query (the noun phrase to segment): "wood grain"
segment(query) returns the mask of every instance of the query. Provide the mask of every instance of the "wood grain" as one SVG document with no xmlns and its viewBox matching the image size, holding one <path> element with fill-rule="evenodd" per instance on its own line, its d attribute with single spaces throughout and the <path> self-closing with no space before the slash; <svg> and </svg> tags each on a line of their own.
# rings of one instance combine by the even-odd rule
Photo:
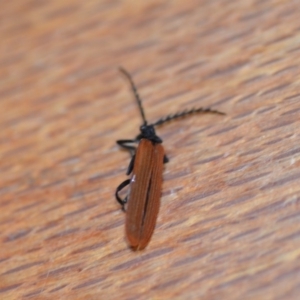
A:
<svg viewBox="0 0 300 300">
<path fill-rule="evenodd" d="M 46 1 L 25 0 L 21 2 L 2 2 L 0 14 L 0 113 L 0 173 L 0 233 L 0 299 L 287 299 L 299 299 L 300 287 L 300 169 L 300 58 L 300 22 L 298 1 L 270 0 L 221 1 L 165 1 Z M 136 105 L 127 83 L 117 70 L 120 64 L 130 71 L 138 87 L 150 123 L 168 114 L 188 108 L 203 106 L 226 112 L 226 116 L 200 115 L 180 120 L 158 128 L 157 133 L 164 141 L 164 147 L 170 162 L 165 166 L 162 202 L 155 232 L 148 247 L 138 254 L 127 248 L 124 235 L 124 215 L 114 198 L 115 187 L 126 178 L 125 174 L 129 161 L 128 153 L 119 149 L 115 143 L 117 139 L 135 138 L 141 121 Z"/>
</svg>

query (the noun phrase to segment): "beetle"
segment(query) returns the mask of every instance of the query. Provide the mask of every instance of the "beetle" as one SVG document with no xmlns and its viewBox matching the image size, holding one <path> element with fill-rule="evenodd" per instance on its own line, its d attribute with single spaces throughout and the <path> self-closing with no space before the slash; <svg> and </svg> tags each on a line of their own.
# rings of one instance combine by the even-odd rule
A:
<svg viewBox="0 0 300 300">
<path fill-rule="evenodd" d="M 125 69 L 120 67 L 119 69 L 128 79 L 139 108 L 143 123 L 140 127 L 140 132 L 135 139 L 117 140 L 117 144 L 130 152 L 131 156 L 131 160 L 127 170 L 126 175 L 131 175 L 131 178 L 124 181 L 117 188 L 115 193 L 116 199 L 122 207 L 122 210 L 126 212 L 125 231 L 128 242 L 130 246 L 133 250 L 142 250 L 148 245 L 154 230 L 159 210 L 162 185 L 163 164 L 169 161 L 164 152 L 162 144 L 162 139 L 156 135 L 155 127 L 172 120 L 196 113 L 211 113 L 224 115 L 224 113 L 208 108 L 205 109 L 201 108 L 187 110 L 171 115 L 166 116 L 151 124 L 147 122 L 141 100 L 136 87 L 131 76 Z M 129 191 L 127 195 L 123 200 L 118 193 L 129 184 Z M 137 147 L 132 146 L 137 143 Z"/>
</svg>

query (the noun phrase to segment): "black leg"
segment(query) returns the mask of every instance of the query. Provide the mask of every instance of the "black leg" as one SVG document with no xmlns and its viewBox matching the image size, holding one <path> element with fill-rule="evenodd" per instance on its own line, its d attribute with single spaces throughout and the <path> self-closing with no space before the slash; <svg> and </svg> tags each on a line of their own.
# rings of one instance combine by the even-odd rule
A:
<svg viewBox="0 0 300 300">
<path fill-rule="evenodd" d="M 122 206 L 122 210 L 125 211 L 124 207 L 127 202 L 127 196 L 125 199 L 121 199 L 118 194 L 120 191 L 130 183 L 130 179 L 127 179 L 118 186 L 115 193 L 116 199 L 120 204 Z"/>
<path fill-rule="evenodd" d="M 130 152 L 131 156 L 133 156 L 135 152 L 136 148 L 133 146 L 127 144 L 133 144 L 139 142 L 136 140 L 116 140 L 117 144 Z"/>
<path fill-rule="evenodd" d="M 165 155 L 164 154 L 163 163 L 168 163 L 169 161 L 168 157 Z"/>
<path fill-rule="evenodd" d="M 135 155 L 135 153 L 132 157 L 126 173 L 126 175 L 128 175 L 132 172 L 134 165 Z"/>
</svg>

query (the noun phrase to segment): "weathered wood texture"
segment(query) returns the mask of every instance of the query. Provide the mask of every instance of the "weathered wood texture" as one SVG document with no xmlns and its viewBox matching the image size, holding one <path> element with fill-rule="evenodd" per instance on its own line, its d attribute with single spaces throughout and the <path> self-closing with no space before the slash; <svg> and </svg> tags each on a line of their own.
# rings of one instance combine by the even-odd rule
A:
<svg viewBox="0 0 300 300">
<path fill-rule="evenodd" d="M 0 77 L 0 138 L 1 142 L 0 225 L 1 236 L 0 257 L 0 299 L 299 299 L 300 287 L 300 117 L 300 1 L 229 1 L 221 0 L 183 1 L 45 1 L 25 0 L 21 1 L 2 1 L 0 13 Z M 153 121 L 169 113 L 192 107 L 210 107 L 226 112 L 227 116 L 199 115 L 174 122 L 158 129 L 170 162 L 165 166 L 162 203 L 156 229 L 149 246 L 142 252 L 130 252 L 124 239 L 124 215 L 114 198 L 115 187 L 126 178 L 125 173 L 130 156 L 116 146 L 115 139 L 136 137 L 141 120 L 127 82 L 116 69 L 120 65 L 126 67 L 132 74 L 142 96 L 148 119 Z"/>
</svg>

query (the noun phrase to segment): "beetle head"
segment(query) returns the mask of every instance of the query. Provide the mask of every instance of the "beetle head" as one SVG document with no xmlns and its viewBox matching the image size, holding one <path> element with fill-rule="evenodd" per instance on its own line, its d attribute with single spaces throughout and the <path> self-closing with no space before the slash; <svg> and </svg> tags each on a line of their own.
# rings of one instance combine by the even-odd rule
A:
<svg viewBox="0 0 300 300">
<path fill-rule="evenodd" d="M 142 124 L 144 125 L 140 126 L 140 133 L 137 137 L 138 140 L 143 139 L 141 138 L 147 139 L 155 143 L 162 143 L 162 140 L 157 136 L 153 125 Z"/>
</svg>

